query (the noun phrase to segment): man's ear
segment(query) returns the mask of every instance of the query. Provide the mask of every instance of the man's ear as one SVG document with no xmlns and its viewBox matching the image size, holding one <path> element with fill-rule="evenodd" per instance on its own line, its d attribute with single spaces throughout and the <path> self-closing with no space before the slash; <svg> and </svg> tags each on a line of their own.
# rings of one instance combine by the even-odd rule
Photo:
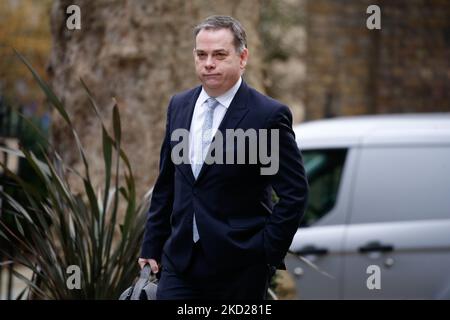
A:
<svg viewBox="0 0 450 320">
<path fill-rule="evenodd" d="M 249 54 L 248 48 L 244 48 L 242 52 L 240 54 L 240 67 L 243 71 L 245 68 L 248 60 Z"/>
<path fill-rule="evenodd" d="M 196 49 L 197 48 L 193 48 L 193 55 L 195 59 Z"/>
</svg>

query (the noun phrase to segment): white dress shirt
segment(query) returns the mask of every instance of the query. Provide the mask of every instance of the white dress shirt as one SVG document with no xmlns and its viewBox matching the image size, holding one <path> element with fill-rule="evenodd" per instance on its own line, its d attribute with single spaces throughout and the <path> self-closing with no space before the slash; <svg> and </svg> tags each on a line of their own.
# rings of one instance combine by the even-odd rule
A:
<svg viewBox="0 0 450 320">
<path fill-rule="evenodd" d="M 198 152 L 202 147 L 202 128 L 207 110 L 206 100 L 211 97 L 206 92 L 203 87 L 196 102 L 190 127 L 189 138 L 189 157 L 192 169 L 194 172 L 194 165 L 203 163 L 202 153 Z M 212 137 L 214 136 L 218 128 L 242 82 L 242 78 L 239 78 L 235 85 L 222 95 L 214 98 L 220 103 L 214 110 L 212 129 Z"/>
</svg>

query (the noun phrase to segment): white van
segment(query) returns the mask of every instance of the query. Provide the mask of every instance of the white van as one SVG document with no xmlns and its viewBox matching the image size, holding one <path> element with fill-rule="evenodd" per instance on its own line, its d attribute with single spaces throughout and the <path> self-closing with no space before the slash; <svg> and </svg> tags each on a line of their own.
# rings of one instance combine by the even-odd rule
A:
<svg viewBox="0 0 450 320">
<path fill-rule="evenodd" d="M 310 187 L 310 196 L 306 214 L 290 248 L 304 259 L 289 254 L 286 258 L 287 269 L 295 279 L 298 299 L 450 299 L 450 113 L 438 114 L 415 114 L 349 117 L 303 123 L 294 128 L 299 147 L 302 151 Z"/>
</svg>

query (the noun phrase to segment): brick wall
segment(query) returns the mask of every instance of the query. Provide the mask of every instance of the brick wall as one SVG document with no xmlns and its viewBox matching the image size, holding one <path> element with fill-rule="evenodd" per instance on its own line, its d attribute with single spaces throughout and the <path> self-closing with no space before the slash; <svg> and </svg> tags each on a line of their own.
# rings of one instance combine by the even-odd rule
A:
<svg viewBox="0 0 450 320">
<path fill-rule="evenodd" d="M 450 111 L 450 1 L 440 0 L 397 0 L 393 1 L 347 0 L 307 0 L 307 38 L 306 119 L 322 118 L 327 116 L 383 113 Z M 366 8 L 373 3 L 381 7 L 381 30 L 367 30 L 366 25 Z"/>
</svg>

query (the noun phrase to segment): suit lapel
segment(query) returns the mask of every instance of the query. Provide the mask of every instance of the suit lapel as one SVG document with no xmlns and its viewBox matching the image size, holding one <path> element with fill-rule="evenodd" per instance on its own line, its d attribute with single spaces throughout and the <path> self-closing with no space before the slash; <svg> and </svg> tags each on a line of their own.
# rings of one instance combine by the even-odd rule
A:
<svg viewBox="0 0 450 320">
<path fill-rule="evenodd" d="M 216 134 L 213 139 L 211 145 L 212 145 L 215 139 L 216 135 L 220 132 L 220 133 L 224 139 L 225 144 L 225 137 L 226 129 L 235 129 L 241 120 L 247 113 L 249 111 L 247 102 L 248 98 L 248 88 L 245 82 L 243 80 L 240 87 L 232 101 L 223 119 L 220 124 Z M 196 184 L 214 164 L 210 165 L 204 164 L 201 169 L 199 174 L 195 182 Z"/>
<path fill-rule="evenodd" d="M 180 125 L 178 126 L 175 125 L 175 128 L 181 128 L 190 131 L 191 123 L 196 102 L 201 91 L 202 86 L 200 86 L 194 89 L 193 93 L 182 109 L 180 117 Z M 190 183 L 192 184 L 196 181 L 192 171 L 191 165 L 188 161 L 188 163 L 183 163 L 179 165 L 180 170 Z M 189 148 L 187 151 L 189 157 Z"/>
</svg>

